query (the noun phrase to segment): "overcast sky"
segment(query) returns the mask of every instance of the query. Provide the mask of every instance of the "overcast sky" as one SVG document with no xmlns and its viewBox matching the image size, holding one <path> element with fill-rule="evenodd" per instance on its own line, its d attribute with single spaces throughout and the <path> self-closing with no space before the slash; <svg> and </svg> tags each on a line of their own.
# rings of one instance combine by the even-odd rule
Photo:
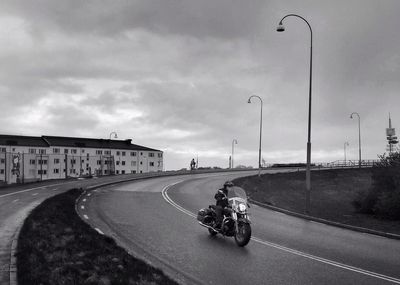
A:
<svg viewBox="0 0 400 285">
<path fill-rule="evenodd" d="M 343 160 L 343 142 L 349 141 L 347 158 L 358 159 L 358 120 L 348 118 L 352 112 L 360 113 L 363 158 L 375 159 L 386 150 L 385 130 L 390 111 L 394 127 L 400 127 L 400 33 L 400 0 L 310 1 L 175 0 L 110 1 L 40 0 L 35 1 L 1 0 L 0 8 L 0 133 L 26 135 L 52 135 L 108 138 L 111 131 L 116 131 L 121 139 L 133 138 L 133 143 L 163 150 L 165 154 L 165 169 L 187 168 L 192 157 L 199 156 L 199 165 L 227 167 L 233 139 L 239 141 L 235 148 L 235 164 L 258 166 L 260 103 L 256 100 L 248 104 L 249 95 L 256 94 L 263 98 L 263 130 L 262 155 L 266 162 L 306 162 L 310 31 L 305 23 L 293 16 L 284 20 L 286 32 L 276 33 L 277 22 L 286 14 L 295 13 L 305 17 L 313 27 L 313 45 L 312 162 Z"/>
</svg>

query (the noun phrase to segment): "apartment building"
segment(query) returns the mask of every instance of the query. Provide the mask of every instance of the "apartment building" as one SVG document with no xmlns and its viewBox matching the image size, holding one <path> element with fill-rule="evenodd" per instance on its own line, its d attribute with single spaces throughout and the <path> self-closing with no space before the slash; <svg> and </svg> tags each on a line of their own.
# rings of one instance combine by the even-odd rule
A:
<svg viewBox="0 0 400 285">
<path fill-rule="evenodd" d="M 158 172 L 163 170 L 163 152 L 159 150 L 146 147 L 140 145 L 132 144 L 132 140 L 116 140 L 85 138 L 50 136 L 44 136 L 38 137 L 28 136 L 0 135 L 0 182 L 9 184 L 52 179 L 59 179 L 73 177 L 98 176 L 113 174 L 117 175 L 121 174 L 136 173 Z"/>
</svg>

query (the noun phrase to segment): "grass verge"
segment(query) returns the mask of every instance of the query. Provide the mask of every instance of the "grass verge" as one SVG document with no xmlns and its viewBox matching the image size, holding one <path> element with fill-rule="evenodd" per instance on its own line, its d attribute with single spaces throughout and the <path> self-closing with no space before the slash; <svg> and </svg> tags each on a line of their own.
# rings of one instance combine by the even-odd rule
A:
<svg viewBox="0 0 400 285">
<path fill-rule="evenodd" d="M 397 234 L 400 234 L 400 223 L 397 221 L 383 220 L 370 215 L 358 213 L 355 210 L 352 203 L 359 192 L 369 188 L 372 184 L 371 169 L 337 169 L 317 171 L 312 171 L 311 176 L 312 185 L 311 194 L 311 204 L 310 215 L 316 217 L 350 225 L 367 228 L 374 230 Z M 251 176 L 239 178 L 234 181 L 235 184 L 245 189 L 253 200 L 295 212 L 304 213 L 305 201 L 305 171 L 298 171 L 298 172 L 267 174 L 259 176 Z"/>
<path fill-rule="evenodd" d="M 74 189 L 45 200 L 42 204 L 35 208 L 25 221 L 18 239 L 17 255 L 18 285 L 44 284 L 104 284 L 177 284 L 161 271 L 131 256 L 122 248 L 117 245 L 113 239 L 99 234 L 87 224 L 81 220 L 75 211 L 75 201 L 83 191 Z"/>
</svg>

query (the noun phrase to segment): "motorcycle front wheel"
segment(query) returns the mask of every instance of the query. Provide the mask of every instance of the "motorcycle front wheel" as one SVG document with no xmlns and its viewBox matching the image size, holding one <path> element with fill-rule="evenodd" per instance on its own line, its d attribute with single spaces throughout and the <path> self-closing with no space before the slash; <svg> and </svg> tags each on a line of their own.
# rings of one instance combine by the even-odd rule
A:
<svg viewBox="0 0 400 285">
<path fill-rule="evenodd" d="M 235 240 L 238 246 L 242 247 L 247 245 L 249 243 L 251 236 L 251 228 L 250 224 L 246 223 L 242 223 L 238 225 L 238 231 L 235 235 Z"/>
</svg>

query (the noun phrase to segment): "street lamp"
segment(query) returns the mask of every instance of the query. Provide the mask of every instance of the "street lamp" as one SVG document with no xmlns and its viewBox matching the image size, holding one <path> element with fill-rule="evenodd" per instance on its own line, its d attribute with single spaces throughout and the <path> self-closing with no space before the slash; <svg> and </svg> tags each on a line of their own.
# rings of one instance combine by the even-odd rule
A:
<svg viewBox="0 0 400 285">
<path fill-rule="evenodd" d="M 310 38 L 310 54 L 309 77 L 309 99 L 308 122 L 308 132 L 307 151 L 307 155 L 306 178 L 306 208 L 305 210 L 306 214 L 309 214 L 310 206 L 311 181 L 311 124 L 311 114 L 312 92 L 312 37 L 313 39 L 312 29 L 310 25 L 306 19 L 298 15 L 294 14 L 288 14 L 281 19 L 277 28 L 277 32 L 281 32 L 285 31 L 285 27 L 283 25 L 283 20 L 288 17 L 293 16 L 301 19 L 308 25 L 310 32 L 311 37 Z"/>
<path fill-rule="evenodd" d="M 259 147 L 259 161 L 258 166 L 259 164 L 259 170 L 258 175 L 260 178 L 261 168 L 261 150 L 262 132 L 262 113 L 263 103 L 262 98 L 256 95 L 253 95 L 249 97 L 248 102 L 249 103 L 251 103 L 251 98 L 255 97 L 259 99 L 261 104 L 261 108 L 260 123 L 260 130 Z"/>
<path fill-rule="evenodd" d="M 112 160 L 111 151 L 111 137 L 114 133 L 114 138 L 118 138 L 117 135 L 117 133 L 113 131 L 113 132 L 110 133 L 109 138 L 109 160 L 108 165 L 109 171 L 109 175 L 111 175 L 111 164 Z"/>
<path fill-rule="evenodd" d="M 237 144 L 238 143 L 236 139 L 233 139 L 232 144 L 232 152 L 231 165 L 232 170 L 234 167 L 234 144 Z"/>
<path fill-rule="evenodd" d="M 349 144 L 350 143 L 346 142 L 344 144 L 344 158 L 345 166 L 347 166 L 346 153 L 346 146 L 349 146 Z"/>
<path fill-rule="evenodd" d="M 353 116 L 354 114 L 357 115 L 358 119 L 358 123 L 359 137 L 359 168 L 361 168 L 361 142 L 360 127 L 360 116 L 357 112 L 353 112 L 350 116 L 351 119 L 353 119 Z"/>
</svg>

